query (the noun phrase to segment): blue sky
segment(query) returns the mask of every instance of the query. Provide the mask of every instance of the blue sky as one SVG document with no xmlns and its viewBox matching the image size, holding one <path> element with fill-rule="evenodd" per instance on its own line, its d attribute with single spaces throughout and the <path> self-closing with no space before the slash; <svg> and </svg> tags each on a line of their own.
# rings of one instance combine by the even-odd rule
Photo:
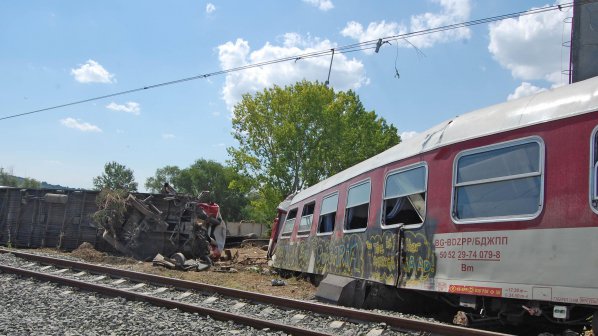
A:
<svg viewBox="0 0 598 336">
<path fill-rule="evenodd" d="M 387 36 L 555 4 L 547 1 L 487 0 L 357 1 L 323 0 L 215 1 L 97 1 L 0 1 L 0 117 L 11 115 L 177 79 L 308 52 L 328 49 Z M 0 165 L 18 175 L 72 187 L 92 188 L 92 177 L 101 174 L 105 162 L 116 161 L 132 169 L 141 188 L 147 177 L 165 165 L 187 166 L 200 157 L 226 163 L 226 147 L 237 145 L 231 135 L 231 109 L 243 93 L 252 93 L 275 84 L 286 85 L 302 79 L 326 81 L 330 57 L 290 62 L 188 82 L 0 121 Z M 565 10 L 408 39 L 426 55 L 421 55 L 405 41 L 383 46 L 378 54 L 366 51 L 335 55 L 329 84 L 337 90 L 355 89 L 365 106 L 396 126 L 404 137 L 422 131 L 456 115 L 525 95 L 565 84 L 567 80 L 560 71 L 568 69 L 568 50 L 561 45 L 571 38 L 567 20 L 571 13 Z M 401 77 L 395 78 L 395 64 Z"/>
</svg>

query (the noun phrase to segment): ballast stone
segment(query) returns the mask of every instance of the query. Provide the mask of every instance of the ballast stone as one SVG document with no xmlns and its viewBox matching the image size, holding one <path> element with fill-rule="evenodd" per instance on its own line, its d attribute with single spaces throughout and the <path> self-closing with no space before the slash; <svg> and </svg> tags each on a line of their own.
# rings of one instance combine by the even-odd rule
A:
<svg viewBox="0 0 598 336">
<path fill-rule="evenodd" d="M 377 328 L 369 331 L 366 335 L 367 336 L 381 336 L 384 331 L 384 329 L 377 329 Z"/>
<path fill-rule="evenodd" d="M 333 329 L 337 329 L 341 328 L 344 324 L 344 322 L 342 321 L 334 321 L 330 323 L 329 327 Z"/>
</svg>

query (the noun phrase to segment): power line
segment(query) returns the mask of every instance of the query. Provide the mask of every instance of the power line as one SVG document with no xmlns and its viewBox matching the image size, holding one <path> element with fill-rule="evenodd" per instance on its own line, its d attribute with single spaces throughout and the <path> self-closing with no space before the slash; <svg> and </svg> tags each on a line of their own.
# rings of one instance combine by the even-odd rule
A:
<svg viewBox="0 0 598 336">
<path fill-rule="evenodd" d="M 291 61 L 298 61 L 304 59 L 327 56 L 336 53 L 344 54 L 362 50 L 375 49 L 380 40 L 382 42 L 399 40 L 457 29 L 518 17 L 543 13 L 556 10 L 573 7 L 575 3 L 571 2 L 565 4 L 555 5 L 524 11 L 516 12 L 464 22 L 433 28 L 370 40 L 334 48 L 271 60 L 203 74 L 146 86 L 134 89 L 117 92 L 110 94 L 72 102 L 3 117 L 0 117 L 0 121 L 13 118 L 34 114 L 93 101 L 114 97 L 170 85 L 236 72 L 258 67 L 266 66 Z M 598 0 L 579 1 L 585 3 L 592 3 Z"/>
</svg>

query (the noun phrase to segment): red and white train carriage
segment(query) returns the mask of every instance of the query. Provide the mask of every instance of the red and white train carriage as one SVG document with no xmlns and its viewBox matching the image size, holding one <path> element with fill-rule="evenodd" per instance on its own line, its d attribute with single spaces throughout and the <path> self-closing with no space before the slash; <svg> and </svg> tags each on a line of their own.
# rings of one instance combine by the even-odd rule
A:
<svg viewBox="0 0 598 336">
<path fill-rule="evenodd" d="M 398 291 L 435 295 L 478 311 L 485 306 L 484 315 L 517 319 L 523 315 L 543 315 L 550 319 L 564 322 L 586 317 L 598 308 L 598 82 L 598 77 L 585 81 L 482 109 L 456 117 L 414 137 L 294 195 L 280 210 L 278 223 L 273 230 L 272 258 L 275 267 L 317 275 L 360 279 L 362 286 L 377 286 Z M 381 291 L 362 292 L 365 300 Z"/>
</svg>

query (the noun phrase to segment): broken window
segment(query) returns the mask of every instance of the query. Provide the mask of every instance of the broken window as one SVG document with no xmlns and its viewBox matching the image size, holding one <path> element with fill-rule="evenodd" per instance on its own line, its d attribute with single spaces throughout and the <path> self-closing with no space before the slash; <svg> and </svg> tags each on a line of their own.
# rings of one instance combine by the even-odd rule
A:
<svg viewBox="0 0 598 336">
<path fill-rule="evenodd" d="M 400 224 L 406 225 L 423 223 L 425 217 L 426 207 L 426 181 L 427 169 L 425 165 L 420 165 L 417 167 L 404 169 L 390 174 L 386 178 L 383 204 L 384 214 L 382 223 L 386 226 L 392 226 Z"/>
<path fill-rule="evenodd" d="M 281 237 L 290 237 L 292 232 L 294 223 L 297 213 L 297 208 L 293 208 L 295 209 L 290 210 L 287 215 L 285 219 L 285 220 L 281 234 Z"/>
<path fill-rule="evenodd" d="M 327 233 L 331 233 L 334 229 L 338 203 L 338 193 L 325 197 L 322 202 L 320 213 L 319 223 L 317 232 L 322 234 Z"/>
<path fill-rule="evenodd" d="M 310 202 L 312 203 L 305 204 L 302 211 L 302 216 L 300 221 L 298 230 L 298 234 L 305 235 L 309 234 L 311 230 L 313 215 L 315 207 L 315 202 Z"/>
<path fill-rule="evenodd" d="M 358 230 L 367 228 L 367 223 L 369 211 L 370 193 L 370 181 L 368 180 L 352 187 L 348 189 L 347 203 L 345 213 L 345 224 L 344 226 L 345 230 Z"/>
<path fill-rule="evenodd" d="M 544 160 L 543 145 L 540 138 L 535 137 L 466 151 L 457 156 L 455 164 L 453 211 L 453 218 L 458 222 L 470 221 L 469 222 L 505 220 L 518 220 L 534 218 L 542 209 L 543 201 L 543 164 Z"/>
</svg>

